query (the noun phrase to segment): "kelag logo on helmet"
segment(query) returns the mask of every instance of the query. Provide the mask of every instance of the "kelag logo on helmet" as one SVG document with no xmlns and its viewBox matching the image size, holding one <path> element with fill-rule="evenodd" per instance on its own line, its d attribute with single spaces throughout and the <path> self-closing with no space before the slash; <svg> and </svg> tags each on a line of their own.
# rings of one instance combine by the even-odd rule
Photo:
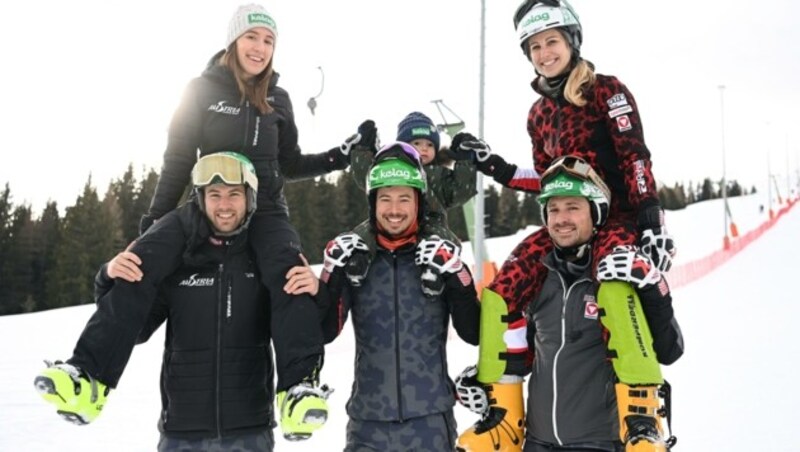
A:
<svg viewBox="0 0 800 452">
<path fill-rule="evenodd" d="M 579 52 L 582 40 L 582 29 L 577 15 L 569 3 L 565 0 L 525 0 L 518 8 L 514 17 L 514 25 L 524 54 L 528 57 L 527 42 L 528 38 L 543 31 L 555 28 L 562 28 L 567 32 L 570 38 L 570 44 L 576 52 Z"/>
<path fill-rule="evenodd" d="M 390 178 L 388 177 L 407 179 L 411 178 L 411 172 L 407 170 L 397 169 L 398 168 L 393 168 L 389 170 L 380 170 L 378 177 L 383 178 Z"/>
<path fill-rule="evenodd" d="M 572 190 L 574 185 L 572 181 L 569 181 L 558 179 L 554 181 L 545 185 L 542 192 L 546 193 L 557 189 Z"/>
</svg>

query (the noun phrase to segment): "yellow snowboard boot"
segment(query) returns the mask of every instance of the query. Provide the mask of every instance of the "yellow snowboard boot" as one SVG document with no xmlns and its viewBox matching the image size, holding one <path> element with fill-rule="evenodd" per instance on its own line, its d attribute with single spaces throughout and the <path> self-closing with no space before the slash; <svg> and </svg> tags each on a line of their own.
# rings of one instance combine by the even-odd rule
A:
<svg viewBox="0 0 800 452">
<path fill-rule="evenodd" d="M 625 452 L 666 452 L 674 445 L 675 441 L 674 437 L 667 438 L 664 430 L 662 421 L 665 411 L 661 405 L 658 386 L 652 385 L 631 386 L 618 382 L 616 389 L 620 427 L 620 438 L 625 445 Z"/>
<path fill-rule="evenodd" d="M 490 405 L 488 411 L 483 418 L 459 436 L 455 449 L 460 452 L 521 452 L 524 440 L 524 412 L 522 386 L 523 382 L 521 377 L 514 377 L 504 376 L 501 380 L 514 380 L 510 383 L 495 383 L 486 385 Z"/>
</svg>

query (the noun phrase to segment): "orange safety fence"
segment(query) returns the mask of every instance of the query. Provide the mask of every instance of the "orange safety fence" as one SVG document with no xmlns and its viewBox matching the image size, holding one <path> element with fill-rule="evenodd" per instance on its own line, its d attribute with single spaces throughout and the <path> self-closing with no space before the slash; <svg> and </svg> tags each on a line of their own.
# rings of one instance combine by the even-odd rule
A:
<svg viewBox="0 0 800 452">
<path fill-rule="evenodd" d="M 726 262 L 761 236 L 765 231 L 769 229 L 787 212 L 797 203 L 797 199 L 789 200 L 787 204 L 779 209 L 775 215 L 771 214 L 769 219 L 754 229 L 732 240 L 726 238 L 724 247 L 707 256 L 679 265 L 674 266 L 666 275 L 668 281 L 672 290 L 686 285 L 701 278 Z"/>
</svg>

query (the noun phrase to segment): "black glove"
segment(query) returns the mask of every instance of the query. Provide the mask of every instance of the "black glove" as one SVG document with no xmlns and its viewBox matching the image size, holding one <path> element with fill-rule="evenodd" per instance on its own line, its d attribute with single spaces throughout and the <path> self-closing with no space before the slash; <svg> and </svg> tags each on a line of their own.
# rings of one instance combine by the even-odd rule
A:
<svg viewBox="0 0 800 452">
<path fill-rule="evenodd" d="M 450 152 L 454 160 L 466 160 L 475 161 L 476 159 L 475 153 L 473 150 L 464 148 L 461 143 L 479 141 L 473 135 L 465 132 L 460 132 L 455 135 L 451 141 Z"/>
<path fill-rule="evenodd" d="M 358 132 L 360 134 L 361 138 L 358 144 L 367 148 L 374 154 L 379 150 L 380 144 L 378 133 L 374 120 L 366 120 L 359 125 Z"/>
</svg>

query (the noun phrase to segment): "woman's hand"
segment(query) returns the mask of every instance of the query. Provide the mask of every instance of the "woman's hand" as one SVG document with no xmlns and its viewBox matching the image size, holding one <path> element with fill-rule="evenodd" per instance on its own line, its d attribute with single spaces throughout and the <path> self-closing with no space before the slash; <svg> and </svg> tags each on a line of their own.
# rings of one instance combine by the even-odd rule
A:
<svg viewBox="0 0 800 452">
<path fill-rule="evenodd" d="M 135 240 L 127 247 L 125 251 L 121 252 L 108 262 L 106 270 L 108 277 L 114 279 L 119 278 L 129 282 L 136 282 L 141 281 L 143 274 L 140 268 L 141 260 L 138 256 L 128 250 L 135 244 Z"/>
<path fill-rule="evenodd" d="M 292 295 L 298 295 L 304 293 L 314 296 L 318 293 L 319 287 L 319 280 L 310 266 L 303 254 L 298 254 L 303 262 L 303 266 L 296 266 L 290 269 L 286 276 L 287 282 L 284 288 L 285 292 Z"/>
</svg>

